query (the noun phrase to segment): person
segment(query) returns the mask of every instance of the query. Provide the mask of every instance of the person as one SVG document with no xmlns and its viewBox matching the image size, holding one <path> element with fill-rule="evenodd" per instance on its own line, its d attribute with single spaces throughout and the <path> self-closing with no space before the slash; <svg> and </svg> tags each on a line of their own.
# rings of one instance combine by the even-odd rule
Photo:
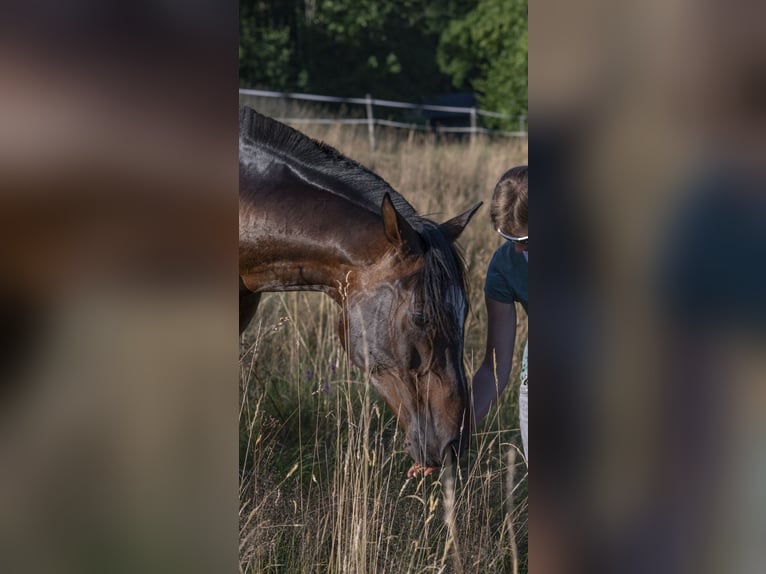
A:
<svg viewBox="0 0 766 574">
<path fill-rule="evenodd" d="M 487 327 L 485 356 L 473 379 L 472 385 L 473 405 L 473 427 L 477 427 L 487 414 L 493 402 L 497 400 L 508 384 L 514 356 L 517 317 L 516 302 L 528 313 L 528 165 L 511 168 L 503 175 L 495 186 L 490 208 L 490 214 L 494 230 L 507 241 L 495 251 L 488 267 L 485 283 L 485 303 L 487 311 Z M 520 426 L 525 457 L 528 464 L 528 376 L 527 372 L 528 342 L 523 353 L 519 402 Z"/>
</svg>

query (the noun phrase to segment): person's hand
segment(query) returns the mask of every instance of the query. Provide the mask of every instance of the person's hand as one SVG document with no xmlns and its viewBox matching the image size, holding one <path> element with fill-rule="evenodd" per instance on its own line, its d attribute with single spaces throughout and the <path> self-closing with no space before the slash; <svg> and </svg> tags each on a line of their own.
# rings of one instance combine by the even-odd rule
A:
<svg viewBox="0 0 766 574">
<path fill-rule="evenodd" d="M 439 471 L 440 467 L 434 466 L 425 466 L 418 463 L 414 463 L 407 473 L 407 478 L 417 478 L 421 476 L 425 477 L 435 472 Z"/>
</svg>

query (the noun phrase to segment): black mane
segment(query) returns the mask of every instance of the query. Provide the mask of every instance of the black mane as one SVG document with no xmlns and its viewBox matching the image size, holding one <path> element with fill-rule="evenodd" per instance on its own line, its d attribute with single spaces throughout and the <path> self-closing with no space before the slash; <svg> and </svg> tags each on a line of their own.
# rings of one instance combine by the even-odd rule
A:
<svg viewBox="0 0 766 574">
<path fill-rule="evenodd" d="M 419 234 L 424 244 L 424 271 L 421 277 L 425 307 L 423 311 L 427 321 L 444 333 L 451 333 L 458 338 L 463 333 L 456 333 L 455 318 L 447 310 L 454 308 L 454 292 L 446 287 L 451 285 L 459 286 L 465 294 L 467 289 L 464 273 L 464 261 L 455 246 L 444 234 L 437 223 L 419 216 L 413 207 L 382 178 L 325 143 L 317 141 L 286 125 L 246 107 L 240 107 L 239 116 L 240 148 L 244 145 L 266 150 L 297 168 L 305 171 L 329 183 L 333 191 L 379 214 L 384 194 L 389 194 L 396 209 Z"/>
</svg>

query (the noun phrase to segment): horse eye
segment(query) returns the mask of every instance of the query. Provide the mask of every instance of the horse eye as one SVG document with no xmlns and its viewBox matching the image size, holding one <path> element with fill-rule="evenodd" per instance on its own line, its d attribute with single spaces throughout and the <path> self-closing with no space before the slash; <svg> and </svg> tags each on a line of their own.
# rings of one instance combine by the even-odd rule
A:
<svg viewBox="0 0 766 574">
<path fill-rule="evenodd" d="M 420 312 L 415 312 L 417 313 L 413 313 L 411 317 L 414 324 L 421 327 L 425 325 L 425 318 L 424 314 Z"/>
<path fill-rule="evenodd" d="M 421 357 L 418 351 L 413 348 L 412 353 L 410 360 L 410 370 L 416 370 L 420 367 L 421 363 Z"/>
</svg>

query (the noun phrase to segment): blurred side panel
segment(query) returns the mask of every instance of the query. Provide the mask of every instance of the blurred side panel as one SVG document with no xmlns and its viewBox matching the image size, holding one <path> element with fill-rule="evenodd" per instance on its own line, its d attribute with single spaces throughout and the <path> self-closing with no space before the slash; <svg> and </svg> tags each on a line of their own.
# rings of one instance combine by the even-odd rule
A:
<svg viewBox="0 0 766 574">
<path fill-rule="evenodd" d="M 530 364 L 535 384 L 530 393 L 532 439 L 540 453 L 530 483 L 530 562 L 542 571 L 690 572 L 762 572 L 766 564 L 764 482 L 766 297 L 766 127 L 764 6 L 746 2 L 545 2 L 530 5 L 530 156 L 534 169 L 532 217 L 542 242 L 530 275 L 535 322 Z"/>
<path fill-rule="evenodd" d="M 237 567 L 237 309 L 235 280 L 237 228 L 237 8 L 236 2 L 117 2 L 35 0 L 4 3 L 0 26 L 0 348 L 0 572 L 189 572 L 234 571 Z"/>
</svg>

